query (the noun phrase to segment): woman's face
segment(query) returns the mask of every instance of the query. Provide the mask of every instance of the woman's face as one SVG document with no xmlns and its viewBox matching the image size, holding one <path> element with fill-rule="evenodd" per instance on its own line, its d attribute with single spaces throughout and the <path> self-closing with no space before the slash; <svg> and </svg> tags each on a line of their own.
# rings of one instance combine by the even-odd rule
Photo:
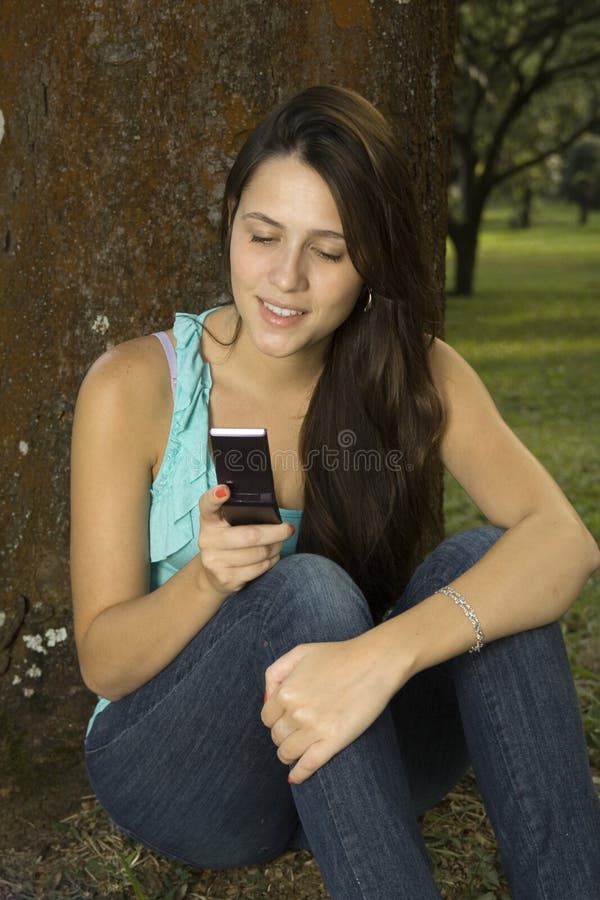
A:
<svg viewBox="0 0 600 900">
<path fill-rule="evenodd" d="M 328 186 L 316 171 L 293 156 L 273 158 L 260 165 L 242 193 L 232 226 L 230 253 L 233 297 L 247 333 L 257 349 L 268 356 L 285 357 L 310 349 L 325 350 L 333 332 L 351 313 L 363 284 L 349 257 L 337 208 Z"/>
</svg>

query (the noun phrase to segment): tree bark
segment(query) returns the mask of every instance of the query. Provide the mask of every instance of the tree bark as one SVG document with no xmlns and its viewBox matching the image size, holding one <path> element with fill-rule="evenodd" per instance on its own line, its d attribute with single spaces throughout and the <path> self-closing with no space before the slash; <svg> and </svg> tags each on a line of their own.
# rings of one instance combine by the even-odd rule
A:
<svg viewBox="0 0 600 900">
<path fill-rule="evenodd" d="M 4 0 L 0 8 L 2 111 L 0 122 L 0 271 L 2 295 L 0 346 L 4 411 L 0 509 L 2 557 L 0 635 L 0 784 L 4 825 L 16 840 L 31 839 L 31 821 L 52 820 L 71 811 L 86 788 L 82 757 L 84 724 L 95 699 L 81 686 L 72 641 L 68 570 L 68 455 L 74 400 L 84 372 L 103 350 L 122 340 L 170 326 L 176 309 L 196 310 L 219 301 L 223 289 L 217 240 L 217 221 L 224 177 L 245 135 L 274 103 L 313 83 L 341 83 L 362 92 L 389 117 L 405 141 L 427 229 L 427 248 L 443 303 L 446 194 L 452 111 L 454 0 L 420 4 L 406 0 L 297 0 L 169 0 L 151 5 L 141 0 L 48 0 L 43 4 Z"/>
</svg>

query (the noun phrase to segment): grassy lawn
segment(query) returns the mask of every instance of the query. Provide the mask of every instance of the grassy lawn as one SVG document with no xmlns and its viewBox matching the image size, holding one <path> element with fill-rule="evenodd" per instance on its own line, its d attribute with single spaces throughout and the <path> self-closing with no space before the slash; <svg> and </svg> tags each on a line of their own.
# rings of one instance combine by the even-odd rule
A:
<svg viewBox="0 0 600 900">
<path fill-rule="evenodd" d="M 490 211 L 481 239 L 475 297 L 467 298 L 448 297 L 446 317 L 446 338 L 476 369 L 491 392 L 503 417 L 560 485 L 598 541 L 600 537 L 600 269 L 600 213 L 594 213 L 587 227 L 575 225 L 575 208 L 553 205 L 540 209 L 539 223 L 528 231 L 507 229 L 510 211 L 498 207 Z M 597 775 L 600 770 L 600 613 L 600 577 L 589 580 L 577 602 L 564 619 L 564 629 L 582 703 L 589 747 Z M 447 475 L 445 495 L 446 523 L 450 531 L 483 521 L 482 516 L 451 477 Z M 449 253 L 449 284 L 453 261 Z"/>
<path fill-rule="evenodd" d="M 575 209 L 551 205 L 539 210 L 538 223 L 527 232 L 508 229 L 509 211 L 498 207 L 489 213 L 481 240 L 476 295 L 472 298 L 448 298 L 445 337 L 479 371 L 507 422 L 556 479 L 599 540 L 600 536 L 600 480 L 598 476 L 598 448 L 600 444 L 600 299 L 600 214 L 596 213 L 586 228 L 577 227 Z M 304 898 L 310 900 L 326 896 L 315 863 L 307 853 L 287 854 L 268 866 L 225 873 L 193 871 L 160 859 L 120 838 L 91 797 L 83 800 L 80 811 L 49 836 L 47 853 L 34 862 L 14 857 L 0 878 L 0 898 L 79 898 L 132 897 L 162 900 L 186 898 Z M 505 900 L 509 896 L 497 862 L 494 838 L 472 779 L 468 777 L 423 821 L 426 840 L 434 861 L 436 879 L 446 900 Z M 597 671 L 600 637 L 600 579 L 590 582 L 563 623 L 575 672 L 595 774 L 600 775 L 600 678 Z M 449 532 L 483 522 L 482 516 L 451 478 L 447 478 L 445 506 Z"/>
<path fill-rule="evenodd" d="M 600 444 L 600 252 L 600 212 L 593 215 L 590 225 L 583 228 L 571 224 L 574 214 L 572 208 L 549 207 L 548 221 L 527 231 L 510 230 L 500 225 L 510 217 L 507 210 L 493 209 L 481 237 L 475 297 L 467 298 L 448 297 L 446 316 L 446 337 L 479 372 L 507 422 L 559 483 L 595 535 L 600 539 L 600 479 L 598 475 L 598 448 Z M 476 515 L 449 482 L 446 497 L 448 526 L 458 525 L 462 517 Z M 449 253 L 449 269 L 454 263 Z"/>
</svg>

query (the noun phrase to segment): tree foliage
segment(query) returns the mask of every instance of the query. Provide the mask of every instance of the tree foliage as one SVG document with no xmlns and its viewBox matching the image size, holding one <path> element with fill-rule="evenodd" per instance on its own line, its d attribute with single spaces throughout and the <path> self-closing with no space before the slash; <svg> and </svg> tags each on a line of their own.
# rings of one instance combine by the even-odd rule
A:
<svg viewBox="0 0 600 900">
<path fill-rule="evenodd" d="M 556 154 L 566 151 L 577 139 L 600 122 L 600 5 L 597 0 L 509 0 L 499 3 L 492 0 L 460 0 L 458 11 L 459 17 L 456 56 L 454 147 L 454 176 L 458 188 L 450 212 L 449 233 L 457 254 L 457 292 L 468 294 L 472 291 L 478 232 L 484 207 L 493 189 Z"/>
</svg>

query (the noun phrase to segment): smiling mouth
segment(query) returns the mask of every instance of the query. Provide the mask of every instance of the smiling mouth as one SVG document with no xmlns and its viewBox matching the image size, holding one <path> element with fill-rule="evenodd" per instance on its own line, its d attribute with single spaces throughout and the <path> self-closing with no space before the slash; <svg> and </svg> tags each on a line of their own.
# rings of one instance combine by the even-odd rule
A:
<svg viewBox="0 0 600 900">
<path fill-rule="evenodd" d="M 305 314 L 305 311 L 296 309 L 278 306 L 265 300 L 260 298 L 262 303 L 268 310 L 277 315 L 283 317 L 301 316 Z"/>
</svg>

